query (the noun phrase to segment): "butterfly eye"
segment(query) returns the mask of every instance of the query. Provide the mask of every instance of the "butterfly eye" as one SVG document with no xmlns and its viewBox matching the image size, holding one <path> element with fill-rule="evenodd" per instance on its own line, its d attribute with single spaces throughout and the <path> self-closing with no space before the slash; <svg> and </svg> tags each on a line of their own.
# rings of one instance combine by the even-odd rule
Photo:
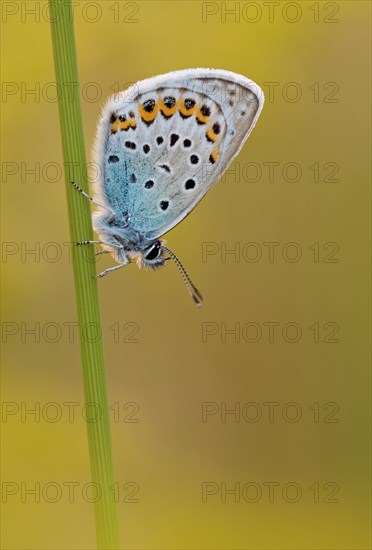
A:
<svg viewBox="0 0 372 550">
<path fill-rule="evenodd" d="M 146 250 L 148 250 L 145 255 L 145 259 L 150 261 L 154 260 L 158 258 L 161 252 L 161 243 L 158 241 L 157 241 Z"/>
</svg>

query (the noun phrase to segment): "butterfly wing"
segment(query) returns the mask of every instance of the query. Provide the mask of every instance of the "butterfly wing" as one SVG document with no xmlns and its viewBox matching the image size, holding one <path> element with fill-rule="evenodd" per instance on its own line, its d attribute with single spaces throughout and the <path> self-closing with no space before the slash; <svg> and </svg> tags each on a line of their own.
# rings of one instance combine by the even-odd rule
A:
<svg viewBox="0 0 372 550">
<path fill-rule="evenodd" d="M 173 72 L 138 82 L 127 90 L 110 98 L 104 109 L 99 123 L 94 158 L 99 169 L 96 190 L 99 199 L 115 210 L 125 215 L 131 228 L 136 231 L 146 240 L 156 239 L 178 224 L 196 205 L 217 181 L 240 150 L 253 128 L 263 106 L 264 96 L 258 85 L 244 77 L 228 71 L 207 69 L 191 69 Z"/>
</svg>

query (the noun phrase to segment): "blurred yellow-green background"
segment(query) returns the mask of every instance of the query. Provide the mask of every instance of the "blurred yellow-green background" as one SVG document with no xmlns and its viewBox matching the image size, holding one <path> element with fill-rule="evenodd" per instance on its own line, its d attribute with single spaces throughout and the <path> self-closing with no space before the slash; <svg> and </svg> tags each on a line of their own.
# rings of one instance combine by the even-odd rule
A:
<svg viewBox="0 0 372 550">
<path fill-rule="evenodd" d="M 205 297 L 204 308 L 196 311 L 173 264 L 153 274 L 131 266 L 98 282 L 105 350 L 122 548 L 152 549 L 370 549 L 369 479 L 370 419 L 369 337 L 370 53 L 370 2 L 288 2 L 110 1 L 99 2 L 75 1 L 74 11 L 84 130 L 88 157 L 101 107 L 108 95 L 141 79 L 180 68 L 199 67 L 225 68 L 245 75 L 261 85 L 267 100 L 255 130 L 223 180 L 184 222 L 167 235 L 169 245 L 179 256 Z M 95 547 L 94 515 L 89 490 L 90 477 L 79 345 L 74 331 L 76 312 L 69 239 L 58 112 L 47 2 L 2 2 L 2 270 L 3 274 L 2 461 L 2 547 L 9 549 L 86 549 Z M 112 265 L 112 259 L 99 258 L 97 269 Z"/>
</svg>

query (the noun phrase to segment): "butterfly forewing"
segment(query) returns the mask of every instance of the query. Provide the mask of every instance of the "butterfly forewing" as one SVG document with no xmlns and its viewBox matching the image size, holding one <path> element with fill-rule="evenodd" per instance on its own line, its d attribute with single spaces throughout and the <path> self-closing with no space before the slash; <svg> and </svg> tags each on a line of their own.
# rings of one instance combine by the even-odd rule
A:
<svg viewBox="0 0 372 550">
<path fill-rule="evenodd" d="M 221 176 L 240 149 L 255 124 L 263 104 L 263 94 L 258 86 L 244 77 L 225 71 L 201 69 L 178 71 L 140 82 L 128 90 L 111 98 L 105 108 L 99 125 L 95 158 L 100 167 L 97 194 L 117 212 L 124 214 L 131 228 L 148 240 L 155 239 L 171 229 L 187 215 Z"/>
</svg>

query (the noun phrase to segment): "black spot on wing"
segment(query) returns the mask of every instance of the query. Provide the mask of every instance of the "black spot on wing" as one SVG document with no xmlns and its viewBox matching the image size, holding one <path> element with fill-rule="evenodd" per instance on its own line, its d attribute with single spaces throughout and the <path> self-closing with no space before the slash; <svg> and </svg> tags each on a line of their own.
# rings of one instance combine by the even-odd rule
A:
<svg viewBox="0 0 372 550">
<path fill-rule="evenodd" d="M 143 108 L 146 112 L 151 113 L 154 109 L 155 105 L 155 101 L 152 99 L 148 99 L 150 100 L 146 100 L 143 104 Z"/>
<path fill-rule="evenodd" d="M 135 143 L 130 141 L 126 141 L 124 145 L 125 145 L 125 147 L 129 149 L 134 150 L 136 149 L 136 145 Z"/>
<path fill-rule="evenodd" d="M 188 110 L 192 109 L 195 105 L 195 100 L 188 98 L 187 97 L 184 101 L 185 109 Z"/>
<path fill-rule="evenodd" d="M 214 133 L 218 135 L 220 132 L 220 125 L 217 121 L 215 124 L 213 124 L 212 128 L 214 132 Z"/>
<path fill-rule="evenodd" d="M 108 163 L 115 163 L 119 162 L 119 157 L 116 155 L 110 155 L 108 158 Z"/>
<path fill-rule="evenodd" d="M 171 168 L 168 166 L 170 165 L 165 164 L 159 165 L 158 166 L 166 172 L 169 173 L 171 172 Z"/>
<path fill-rule="evenodd" d="M 164 98 L 164 103 L 166 107 L 170 109 L 174 107 L 176 102 L 174 97 L 168 97 Z"/>
<path fill-rule="evenodd" d="M 170 141 L 170 146 L 174 146 L 179 139 L 179 135 L 175 134 L 171 134 Z"/>
<path fill-rule="evenodd" d="M 196 185 L 195 180 L 191 179 L 188 179 L 185 183 L 185 189 L 188 190 L 193 189 L 195 186 Z"/>
</svg>

